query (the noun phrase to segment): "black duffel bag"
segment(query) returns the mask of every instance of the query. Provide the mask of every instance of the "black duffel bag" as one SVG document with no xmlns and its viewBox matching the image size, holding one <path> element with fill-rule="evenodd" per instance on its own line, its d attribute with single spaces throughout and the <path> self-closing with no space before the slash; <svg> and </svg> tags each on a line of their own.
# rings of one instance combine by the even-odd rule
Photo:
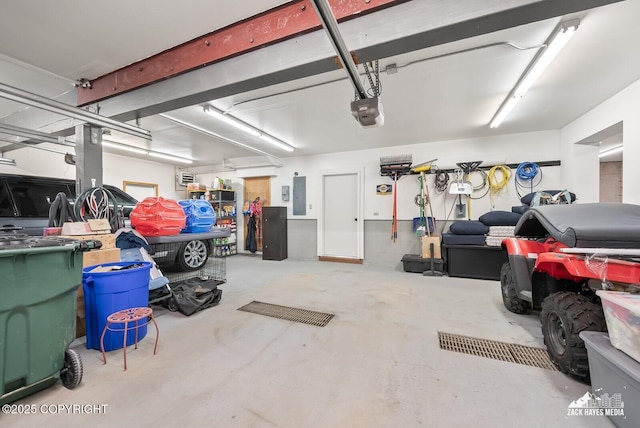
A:
<svg viewBox="0 0 640 428">
<path fill-rule="evenodd" d="M 216 287 L 222 282 L 210 279 L 203 280 L 199 278 L 191 278 L 170 285 L 173 295 L 171 299 L 166 299 L 163 303 L 169 310 L 178 311 L 187 316 L 202 310 L 216 305 L 221 301 L 222 291 Z"/>
</svg>

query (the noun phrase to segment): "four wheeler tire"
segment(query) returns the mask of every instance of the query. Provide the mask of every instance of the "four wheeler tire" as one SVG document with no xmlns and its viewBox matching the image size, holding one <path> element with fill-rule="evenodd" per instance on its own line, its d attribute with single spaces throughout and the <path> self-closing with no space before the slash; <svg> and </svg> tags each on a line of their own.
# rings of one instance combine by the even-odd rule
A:
<svg viewBox="0 0 640 428">
<path fill-rule="evenodd" d="M 509 262 L 505 262 L 501 268 L 500 277 L 503 301 L 505 308 L 511 312 L 518 314 L 522 314 L 527 313 L 530 307 L 530 303 L 517 297 L 514 278 L 513 277 L 513 273 Z"/>
<path fill-rule="evenodd" d="M 209 249 L 205 241 L 199 240 L 192 240 L 181 245 L 177 255 L 177 261 L 180 267 L 185 271 L 196 270 L 204 266 L 208 258 L 209 253 Z"/>
<path fill-rule="evenodd" d="M 561 371 L 578 377 L 585 380 L 589 380 L 589 368 L 585 344 L 579 336 L 580 331 L 606 331 L 606 325 L 602 306 L 592 302 L 588 297 L 573 292 L 558 292 L 548 296 L 542 303 L 541 322 L 543 336 L 550 358 Z"/>
<path fill-rule="evenodd" d="M 79 354 L 75 350 L 69 349 L 65 351 L 63 367 L 60 372 L 60 378 L 64 386 L 69 389 L 73 389 L 80 384 L 83 376 L 83 365 Z"/>
</svg>

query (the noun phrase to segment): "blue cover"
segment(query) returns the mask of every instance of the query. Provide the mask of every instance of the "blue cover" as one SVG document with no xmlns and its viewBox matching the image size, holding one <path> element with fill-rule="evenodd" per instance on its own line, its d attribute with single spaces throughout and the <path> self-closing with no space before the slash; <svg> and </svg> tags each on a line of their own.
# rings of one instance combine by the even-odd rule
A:
<svg viewBox="0 0 640 428">
<path fill-rule="evenodd" d="M 209 201 L 190 199 L 178 201 L 184 212 L 186 217 L 186 227 L 180 231 L 182 233 L 200 233 L 209 232 L 216 222 L 216 215 Z"/>
<path fill-rule="evenodd" d="M 479 221 L 483 223 L 488 226 L 515 226 L 519 220 L 521 216 L 521 214 L 505 211 L 491 211 L 486 213 L 479 217 Z"/>
<path fill-rule="evenodd" d="M 139 248 L 130 248 L 121 250 L 121 261 L 134 262 L 151 261 L 145 259 L 142 253 Z M 159 272 L 157 272 L 158 276 L 154 278 L 154 267 L 152 267 L 151 272 L 149 284 L 149 290 L 154 290 L 164 286 L 168 285 L 169 281 L 167 277 L 161 276 Z"/>
<path fill-rule="evenodd" d="M 144 248 L 148 252 L 152 251 L 147 240 L 138 232 L 133 229 L 129 228 L 120 228 L 116 233 L 116 247 L 121 249 L 140 248 Z"/>
<path fill-rule="evenodd" d="M 525 212 L 531 207 L 523 205 L 521 206 L 513 206 L 512 208 L 512 212 L 517 213 L 521 215 L 525 213 Z"/>
<path fill-rule="evenodd" d="M 465 220 L 461 221 L 456 221 L 450 225 L 449 230 L 451 233 L 461 235 L 481 235 L 489 233 L 489 227 L 483 223 L 479 221 L 473 220 Z"/>
<path fill-rule="evenodd" d="M 442 233 L 442 241 L 444 245 L 486 245 L 486 239 L 485 235 L 461 235 L 449 233 Z"/>
</svg>

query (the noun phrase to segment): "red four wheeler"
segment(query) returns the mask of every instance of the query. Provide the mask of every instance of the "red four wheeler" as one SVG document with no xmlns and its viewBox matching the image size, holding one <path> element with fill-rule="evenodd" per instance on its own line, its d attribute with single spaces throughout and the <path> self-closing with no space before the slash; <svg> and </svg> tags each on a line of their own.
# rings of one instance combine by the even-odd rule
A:
<svg viewBox="0 0 640 428">
<path fill-rule="evenodd" d="M 506 308 L 513 313 L 525 313 L 531 309 L 541 308 L 541 324 L 544 341 L 551 359 L 561 371 L 585 379 L 589 379 L 589 369 L 585 344 L 579 336 L 580 331 L 607 331 L 601 301 L 595 292 L 601 289 L 631 291 L 640 290 L 640 206 L 628 204 L 595 203 L 591 204 L 548 205 L 532 208 L 525 212 L 515 228 L 516 238 L 507 238 L 501 243 L 508 255 L 508 261 L 503 266 L 500 274 L 503 301 Z"/>
</svg>

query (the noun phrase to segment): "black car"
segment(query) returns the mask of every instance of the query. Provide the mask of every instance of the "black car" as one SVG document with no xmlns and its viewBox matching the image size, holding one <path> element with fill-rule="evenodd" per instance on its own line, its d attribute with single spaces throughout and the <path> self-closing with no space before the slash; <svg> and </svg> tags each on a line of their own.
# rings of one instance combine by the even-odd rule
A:
<svg viewBox="0 0 640 428">
<path fill-rule="evenodd" d="M 73 202 L 76 197 L 74 180 L 33 176 L 0 174 L 0 233 L 4 231 L 17 231 L 18 233 L 39 236 L 43 234 L 43 228 L 48 227 L 49 217 L 49 209 L 57 194 L 61 192 L 65 193 L 69 201 Z M 194 239 L 175 245 L 151 244 L 154 260 L 160 267 L 178 271 L 185 271 L 198 269 L 202 267 L 212 253 L 213 247 L 213 241 L 209 239 L 202 240 Z M 136 199 L 118 188 L 108 185 L 102 186 L 112 193 L 116 201 L 123 209 L 125 224 L 129 224 L 128 217 L 137 203 Z"/>
<path fill-rule="evenodd" d="M 0 174 L 0 231 L 18 230 L 29 235 L 42 235 L 44 227 L 48 226 L 49 209 L 57 194 L 61 192 L 67 195 L 68 200 L 73 202 L 76 198 L 75 185 L 75 180 L 21 175 Z M 103 187 L 111 192 L 119 205 L 123 207 L 124 217 L 128 218 L 131 211 L 137 203 L 136 199 L 114 186 L 104 185 Z"/>
</svg>

